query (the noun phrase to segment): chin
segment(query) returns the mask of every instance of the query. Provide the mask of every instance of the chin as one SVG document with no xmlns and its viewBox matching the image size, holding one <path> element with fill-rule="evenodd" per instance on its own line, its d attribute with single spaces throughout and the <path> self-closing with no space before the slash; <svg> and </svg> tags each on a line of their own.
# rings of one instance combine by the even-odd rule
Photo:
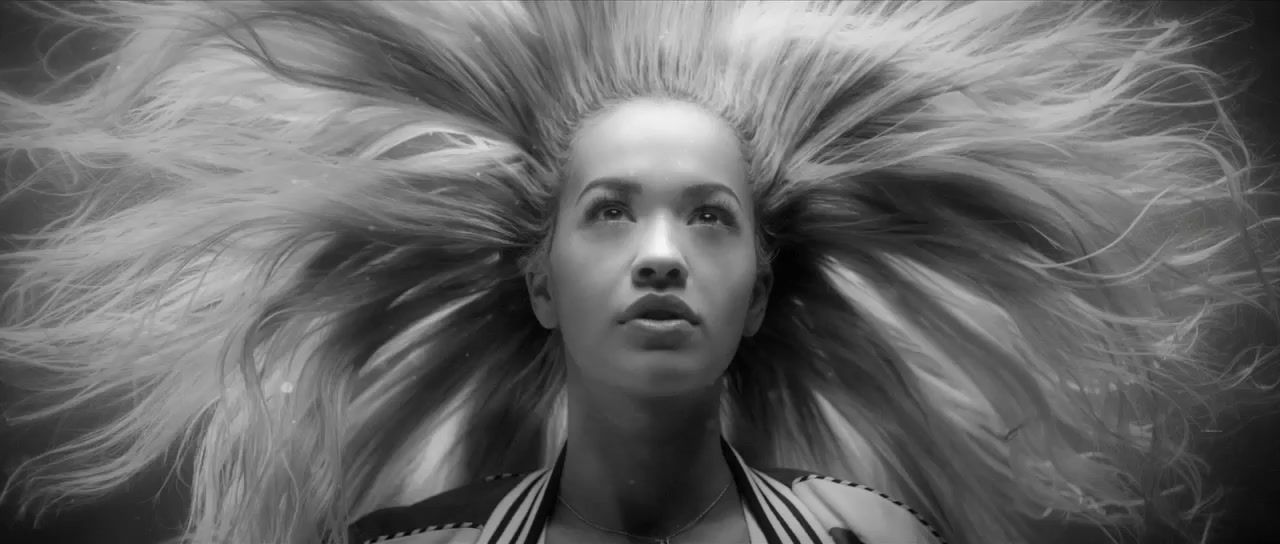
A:
<svg viewBox="0 0 1280 544">
<path fill-rule="evenodd" d="M 647 357 L 643 357 L 627 363 L 626 389 L 638 395 L 659 397 L 684 395 L 703 391 L 717 384 L 726 369 L 719 365 L 693 364 L 685 357 L 673 356 L 668 353 Z"/>
</svg>

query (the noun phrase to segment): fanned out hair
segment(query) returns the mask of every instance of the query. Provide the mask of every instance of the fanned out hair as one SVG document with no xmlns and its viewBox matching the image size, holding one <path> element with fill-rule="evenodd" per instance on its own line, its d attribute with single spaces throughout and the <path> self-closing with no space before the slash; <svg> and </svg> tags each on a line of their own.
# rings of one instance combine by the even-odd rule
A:
<svg viewBox="0 0 1280 544">
<path fill-rule="evenodd" d="M 33 423 L 83 409 L 108 413 L 105 423 L 20 466 L 6 489 L 32 508 L 103 495 L 174 452 L 194 454 L 187 542 L 251 544 L 342 542 L 346 523 L 375 508 L 410 502 L 491 473 L 526 471 L 548 462 L 564 435 L 564 375 L 557 337 L 539 326 L 530 309 L 523 275 L 543 256 L 569 143 L 581 121 L 621 101 L 647 96 L 688 101 L 722 117 L 740 132 L 759 214 L 762 265 L 772 266 L 776 282 L 761 334 L 744 341 L 725 379 L 724 432 L 752 465 L 808 469 L 867 484 L 912 504 L 955 543 L 1025 542 L 1035 518 L 1075 519 L 1123 532 L 1151 519 L 1192 523 L 1212 501 L 1190 439 L 1274 356 L 1266 346 L 1236 357 L 1215 347 L 1244 311 L 1276 319 L 1278 250 L 1266 241 L 1258 169 L 1223 106 L 1225 81 L 1188 57 L 1203 44 L 1190 29 L 1131 7 L 1089 2 L 372 2 L 169 2 L 47 5 L 40 13 L 110 40 L 111 48 L 39 95 L 0 94 L 0 150 L 31 172 L 10 178 L 9 195 L 32 189 L 63 195 L 77 206 L 0 259 L 16 279 L 5 295 L 0 345 L 4 381 L 32 392 L 8 417 Z"/>
</svg>

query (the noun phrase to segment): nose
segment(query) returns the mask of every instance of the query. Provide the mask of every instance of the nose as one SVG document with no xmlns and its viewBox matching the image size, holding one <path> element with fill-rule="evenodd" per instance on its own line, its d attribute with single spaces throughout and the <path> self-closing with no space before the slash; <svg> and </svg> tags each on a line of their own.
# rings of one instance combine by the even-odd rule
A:
<svg viewBox="0 0 1280 544">
<path fill-rule="evenodd" d="M 641 242 L 639 251 L 632 269 L 632 279 L 635 287 L 640 288 L 662 289 L 683 287 L 687 279 L 687 266 L 680 251 L 677 241 L 673 239 L 673 229 L 664 221 L 656 221 L 652 228 L 647 229 Z"/>
</svg>

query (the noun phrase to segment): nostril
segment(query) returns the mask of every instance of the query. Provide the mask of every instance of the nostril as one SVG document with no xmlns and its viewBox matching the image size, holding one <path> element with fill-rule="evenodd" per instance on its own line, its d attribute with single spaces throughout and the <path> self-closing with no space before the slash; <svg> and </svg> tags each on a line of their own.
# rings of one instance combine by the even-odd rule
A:
<svg viewBox="0 0 1280 544">
<path fill-rule="evenodd" d="M 684 270 L 679 266 L 663 266 L 659 267 L 649 266 L 644 266 L 635 268 L 632 276 L 633 280 L 644 284 L 657 283 L 665 285 L 683 282 L 685 275 Z"/>
</svg>

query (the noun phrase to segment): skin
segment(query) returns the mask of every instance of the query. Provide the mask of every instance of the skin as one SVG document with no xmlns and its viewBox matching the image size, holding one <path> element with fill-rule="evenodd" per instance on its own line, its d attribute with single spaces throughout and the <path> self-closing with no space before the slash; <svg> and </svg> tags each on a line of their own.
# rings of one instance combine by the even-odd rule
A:
<svg viewBox="0 0 1280 544">
<path fill-rule="evenodd" d="M 720 448 L 719 403 L 722 378 L 742 338 L 760 329 L 772 279 L 769 273 L 758 274 L 750 188 L 736 133 L 721 119 L 687 103 L 645 99 L 621 104 L 589 120 L 575 137 L 548 259 L 527 278 L 533 309 L 542 326 L 559 331 L 567 356 L 569 418 L 566 463 L 559 490 L 562 498 L 595 524 L 640 535 L 667 536 L 683 527 L 705 509 L 732 479 Z M 701 318 L 688 339 L 676 346 L 655 346 L 620 321 L 620 314 L 637 299 L 649 293 L 673 294 L 686 302 Z M 736 489 L 732 488 L 706 518 L 674 542 L 746 542 L 747 531 Z M 628 540 L 591 529 L 558 504 L 547 535 L 550 542 L 624 542 Z M 603 179 L 614 179 L 631 189 L 601 189 Z M 697 185 L 719 189 L 699 191 Z"/>
</svg>

